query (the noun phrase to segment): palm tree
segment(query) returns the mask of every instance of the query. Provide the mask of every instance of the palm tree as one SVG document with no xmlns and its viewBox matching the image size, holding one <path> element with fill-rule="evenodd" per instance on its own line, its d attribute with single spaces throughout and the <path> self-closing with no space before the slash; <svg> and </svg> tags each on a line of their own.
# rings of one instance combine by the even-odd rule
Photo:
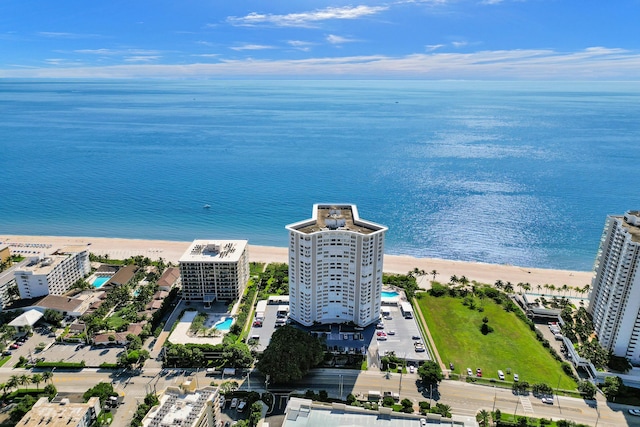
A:
<svg viewBox="0 0 640 427">
<path fill-rule="evenodd" d="M 43 375 L 41 374 L 35 373 L 37 374 L 33 374 L 31 378 L 31 381 L 34 385 L 35 383 L 37 388 L 39 391 L 39 384 L 42 383 L 43 379 Z"/>
<path fill-rule="evenodd" d="M 507 282 L 504 286 L 504 291 L 507 293 L 512 293 L 514 289 L 514 288 L 511 282 L 507 281 Z"/>
<path fill-rule="evenodd" d="M 561 289 L 563 292 L 563 297 L 566 296 L 567 291 L 569 290 L 569 286 L 567 284 L 563 284 L 561 288 Z"/>
<path fill-rule="evenodd" d="M 489 423 L 490 413 L 486 410 L 482 409 L 482 410 L 478 412 L 476 416 L 476 420 L 484 427 L 486 427 Z"/>
<path fill-rule="evenodd" d="M 588 294 L 591 288 L 592 287 L 588 284 L 587 284 L 582 288 L 582 292 L 585 294 Z"/>
<path fill-rule="evenodd" d="M 436 279 L 436 277 L 439 273 L 435 269 L 430 272 L 431 276 L 432 274 L 433 280 L 434 282 Z"/>
<path fill-rule="evenodd" d="M 551 292 L 555 292 L 556 288 L 555 285 L 551 284 L 548 287 L 548 288 Z"/>
<path fill-rule="evenodd" d="M 20 382 L 20 377 L 17 375 L 12 375 L 9 379 L 6 384 L 7 388 L 10 389 L 17 388 Z"/>
<path fill-rule="evenodd" d="M 502 280 L 498 279 L 497 281 L 496 279 L 495 286 L 496 288 L 501 289 L 504 287 L 504 284 Z"/>
<path fill-rule="evenodd" d="M 49 382 L 53 377 L 53 373 L 50 371 L 46 371 L 42 373 L 42 378 L 45 383 Z"/>
<path fill-rule="evenodd" d="M 531 285 L 527 282 L 522 285 L 522 287 L 524 290 L 525 294 L 529 291 L 531 290 Z"/>
<path fill-rule="evenodd" d="M 26 386 L 30 384 L 31 382 L 31 377 L 25 374 L 24 374 L 19 377 L 19 384 L 25 386 L 25 388 L 26 390 Z"/>
</svg>

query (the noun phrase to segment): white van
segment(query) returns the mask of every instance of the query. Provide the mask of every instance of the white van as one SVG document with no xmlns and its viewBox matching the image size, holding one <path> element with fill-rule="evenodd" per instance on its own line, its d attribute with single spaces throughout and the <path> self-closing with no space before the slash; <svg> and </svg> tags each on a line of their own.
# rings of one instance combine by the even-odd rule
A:
<svg viewBox="0 0 640 427">
<path fill-rule="evenodd" d="M 498 375 L 499 379 L 504 381 L 505 379 L 505 377 L 503 371 L 499 370 L 498 371 Z"/>
</svg>

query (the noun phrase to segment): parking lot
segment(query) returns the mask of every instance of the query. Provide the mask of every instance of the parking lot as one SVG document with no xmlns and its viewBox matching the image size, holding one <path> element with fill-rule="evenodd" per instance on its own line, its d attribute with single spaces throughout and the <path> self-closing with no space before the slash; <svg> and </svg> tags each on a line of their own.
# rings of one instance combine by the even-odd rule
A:
<svg viewBox="0 0 640 427">
<path fill-rule="evenodd" d="M 117 358 L 125 349 L 121 346 L 115 346 L 111 347 L 105 346 L 92 346 L 88 345 L 56 343 L 43 352 L 38 353 L 38 357 L 44 357 L 46 361 L 85 362 L 86 366 L 98 367 L 102 363 L 117 363 Z"/>
<path fill-rule="evenodd" d="M 379 366 L 379 358 L 392 351 L 399 357 L 417 365 L 432 359 L 425 345 L 425 351 L 416 351 L 415 343 L 424 342 L 415 318 L 404 318 L 399 307 L 395 305 L 384 305 L 383 309 L 389 315 L 382 319 L 384 327 L 377 330 L 375 323 L 363 329 L 350 327 L 343 325 L 323 325 L 307 328 L 300 326 L 314 335 L 324 339 L 329 349 L 336 352 L 369 355 L 369 366 Z M 276 328 L 276 322 L 278 318 L 278 311 L 283 309 L 282 304 L 271 304 L 266 306 L 261 326 L 252 326 L 248 337 L 254 340 L 256 350 L 261 353 L 268 345 L 272 335 Z M 379 339 L 377 332 L 382 331 L 386 334 L 385 339 Z"/>
<path fill-rule="evenodd" d="M 383 331 L 386 335 L 386 339 L 381 339 L 376 335 L 374 341 L 378 348 L 378 353 L 380 358 L 392 350 L 397 357 L 419 364 L 432 359 L 426 347 L 424 340 L 421 334 L 415 318 L 404 318 L 399 307 L 395 305 L 386 305 L 382 308 L 389 311 L 389 315 L 382 319 L 383 327 L 375 331 Z M 416 351 L 415 343 L 423 343 L 424 351 Z"/>
</svg>

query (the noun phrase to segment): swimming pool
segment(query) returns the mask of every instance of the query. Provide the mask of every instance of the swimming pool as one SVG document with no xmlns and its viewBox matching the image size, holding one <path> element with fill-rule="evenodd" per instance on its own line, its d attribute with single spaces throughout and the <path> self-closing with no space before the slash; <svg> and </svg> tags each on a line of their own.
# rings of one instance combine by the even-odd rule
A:
<svg viewBox="0 0 640 427">
<path fill-rule="evenodd" d="M 109 276 L 98 276 L 93 280 L 92 285 L 95 288 L 99 288 L 103 286 L 110 278 Z"/>
<path fill-rule="evenodd" d="M 381 293 L 381 297 L 384 298 L 395 298 L 399 296 L 399 293 L 394 291 L 382 291 Z"/>
<path fill-rule="evenodd" d="M 214 328 L 215 328 L 220 331 L 224 332 L 228 332 L 233 322 L 233 318 L 231 317 L 226 317 L 228 318 L 223 318 L 219 321 L 214 324 Z"/>
</svg>

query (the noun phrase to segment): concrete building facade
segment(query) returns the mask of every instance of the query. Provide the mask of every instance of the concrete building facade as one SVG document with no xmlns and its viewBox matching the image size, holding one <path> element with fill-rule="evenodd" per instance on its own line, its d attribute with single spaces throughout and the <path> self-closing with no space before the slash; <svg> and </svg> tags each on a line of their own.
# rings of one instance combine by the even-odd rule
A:
<svg viewBox="0 0 640 427">
<path fill-rule="evenodd" d="M 16 426 L 23 427 L 89 427 L 95 424 L 97 417 L 101 413 L 99 397 L 94 397 L 90 398 L 87 403 L 70 403 L 68 399 L 63 399 L 59 402 L 49 402 L 47 397 L 41 397 L 34 405 L 30 411 L 26 413 Z"/>
<path fill-rule="evenodd" d="M 219 394 L 218 389 L 209 386 L 201 389 L 195 388 L 195 381 L 186 381 L 181 388 L 169 386 L 160 398 L 160 404 L 152 408 L 142 421 L 143 427 L 159 427 L 172 426 L 195 427 L 214 427 L 218 426 L 220 419 Z"/>
<path fill-rule="evenodd" d="M 603 347 L 612 351 L 617 356 L 627 357 L 633 364 L 640 364 L 640 273 L 640 211 L 631 211 L 622 216 L 609 216 L 606 221 L 594 269 L 594 275 L 589 307 L 589 311 L 593 318 L 594 327 L 600 343 Z"/>
<path fill-rule="evenodd" d="M 15 277 L 21 299 L 27 299 L 49 295 L 61 295 L 68 291 L 77 280 L 81 279 L 90 272 L 89 251 L 84 247 L 69 247 L 57 251 L 50 256 L 33 258 L 25 267 L 15 270 Z"/>
<path fill-rule="evenodd" d="M 182 284 L 182 294 L 184 299 L 188 301 L 201 301 L 207 303 L 215 301 L 231 301 L 239 298 L 242 294 L 249 278 L 248 242 L 244 240 L 229 240 L 221 241 L 195 240 L 180 259 L 180 269 Z"/>
<path fill-rule="evenodd" d="M 289 233 L 289 288 L 290 318 L 308 327 L 316 322 L 321 323 L 343 323 L 352 322 L 359 326 L 366 326 L 378 320 L 380 312 L 385 234 L 387 227 L 364 220 L 360 218 L 356 206 L 351 204 L 316 204 L 313 208 L 312 218 L 285 226 Z"/>
</svg>

